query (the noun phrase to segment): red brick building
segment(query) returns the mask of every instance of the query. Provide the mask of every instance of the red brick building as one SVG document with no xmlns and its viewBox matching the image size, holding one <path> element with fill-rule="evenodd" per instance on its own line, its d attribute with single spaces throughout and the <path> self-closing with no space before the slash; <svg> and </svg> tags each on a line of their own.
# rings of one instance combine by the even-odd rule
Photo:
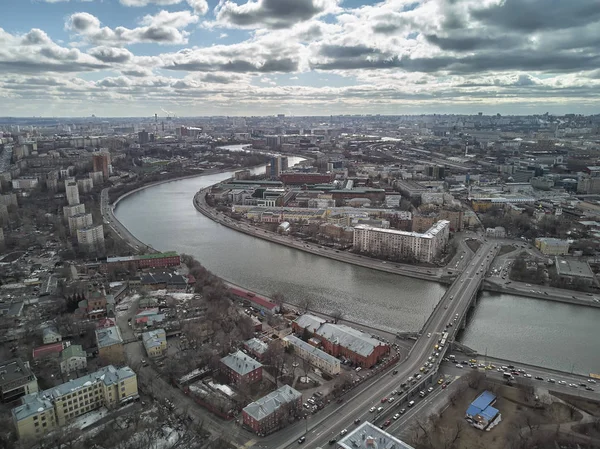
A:
<svg viewBox="0 0 600 449">
<path fill-rule="evenodd" d="M 269 314 L 278 313 L 280 309 L 278 305 L 261 296 L 255 294 L 255 293 L 244 290 L 238 288 L 230 287 L 228 290 L 231 295 L 236 299 L 238 299 L 248 303 L 249 305 Z"/>
<path fill-rule="evenodd" d="M 332 173 L 328 173 L 324 174 L 320 173 L 303 173 L 282 173 L 279 178 L 286 185 L 293 185 L 316 184 L 324 184 L 331 183 L 335 175 Z"/>
<path fill-rule="evenodd" d="M 390 353 L 390 346 L 358 330 L 342 324 L 334 324 L 316 316 L 308 314 L 304 314 L 292 323 L 293 331 L 300 336 L 302 336 L 307 333 L 311 340 L 311 344 L 317 340 L 321 349 L 334 357 L 347 359 L 354 364 L 362 367 L 369 368 L 373 366 L 380 360 Z"/>
<path fill-rule="evenodd" d="M 132 269 L 137 270 L 149 268 L 161 268 L 176 267 L 181 265 L 181 257 L 175 252 L 168 252 L 164 253 L 158 253 L 142 255 L 121 257 L 111 257 L 107 258 L 106 263 L 104 267 L 105 271 L 117 269 Z"/>
<path fill-rule="evenodd" d="M 293 420 L 298 416 L 302 409 L 302 394 L 297 391 L 288 385 L 285 385 L 266 396 L 258 400 L 247 405 L 242 412 L 244 425 L 258 434 L 265 435 L 285 426 L 289 422 Z"/>
<path fill-rule="evenodd" d="M 250 384 L 261 381 L 262 379 L 262 364 L 249 356 L 238 350 L 237 352 L 228 355 L 220 360 L 220 366 L 223 373 L 228 377 L 230 384 L 237 384 L 243 382 Z"/>
</svg>

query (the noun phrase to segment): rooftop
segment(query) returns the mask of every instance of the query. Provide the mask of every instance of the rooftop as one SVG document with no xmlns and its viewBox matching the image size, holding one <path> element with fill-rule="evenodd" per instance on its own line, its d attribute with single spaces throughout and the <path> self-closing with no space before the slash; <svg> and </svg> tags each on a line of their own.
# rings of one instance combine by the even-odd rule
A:
<svg viewBox="0 0 600 449">
<path fill-rule="evenodd" d="M 555 257 L 557 273 L 560 276 L 570 276 L 593 279 L 594 275 L 589 265 L 586 261 L 574 259 Z"/>
<path fill-rule="evenodd" d="M 302 397 L 302 394 L 286 384 L 278 389 L 263 397 L 258 400 L 247 405 L 243 410 L 247 414 L 255 420 L 259 421 L 269 416 L 276 411 L 283 405 L 294 401 Z"/>
<path fill-rule="evenodd" d="M 329 341 L 340 345 L 359 355 L 367 357 L 373 352 L 374 348 L 383 344 L 382 342 L 358 330 L 342 324 L 324 323 L 316 332 L 317 335 L 328 340 Z"/>
<path fill-rule="evenodd" d="M 123 340 L 119 329 L 116 325 L 111 327 L 103 328 L 95 330 L 96 333 L 97 345 L 99 349 L 117 344 L 122 344 Z"/>
<path fill-rule="evenodd" d="M 143 343 L 146 349 L 150 349 L 152 348 L 161 346 L 166 340 L 166 333 L 164 329 L 157 329 L 142 333 L 142 337 Z"/>
<path fill-rule="evenodd" d="M 5 362 L 0 362 L 0 373 L 2 373 L 0 377 L 0 385 L 20 379 L 25 377 L 34 376 L 29 366 L 29 362 L 25 362 L 18 358 L 12 359 Z"/>
<path fill-rule="evenodd" d="M 337 447 L 344 449 L 414 449 L 404 442 L 367 421 L 363 423 L 337 442 Z"/>
<path fill-rule="evenodd" d="M 277 305 L 263 297 L 247 291 L 237 288 L 231 287 L 227 290 L 233 295 L 247 300 L 263 307 L 270 310 L 275 308 Z"/>
<path fill-rule="evenodd" d="M 268 349 L 268 345 L 262 341 L 256 338 L 252 338 L 252 339 L 246 341 L 245 344 L 250 350 L 257 354 L 263 354 Z"/>
<path fill-rule="evenodd" d="M 323 319 L 314 315 L 308 314 L 304 314 L 296 319 L 295 321 L 298 326 L 307 329 L 312 333 L 316 332 L 319 327 L 327 321 Z"/>
<path fill-rule="evenodd" d="M 70 381 L 44 391 L 27 395 L 22 398 L 23 405 L 16 407 L 12 410 L 13 417 L 17 420 L 21 420 L 27 418 L 32 415 L 53 407 L 53 402 L 65 395 L 78 390 L 84 387 L 88 387 L 101 381 L 104 385 L 109 386 L 136 375 L 129 367 L 117 368 L 111 365 L 109 365 L 98 370 L 98 371 Z"/>
<path fill-rule="evenodd" d="M 294 345 L 299 347 L 304 350 L 309 352 L 323 360 L 324 360 L 328 363 L 335 364 L 339 364 L 339 360 L 331 355 L 307 343 L 301 339 L 293 335 L 290 335 L 284 338 L 284 340 L 289 342 Z"/>
<path fill-rule="evenodd" d="M 174 257 L 178 256 L 177 252 L 173 251 L 168 252 L 148 254 L 144 255 L 131 256 L 115 257 L 107 257 L 107 263 L 116 262 L 124 262 L 137 260 L 148 259 L 154 259 L 170 257 Z"/>
<path fill-rule="evenodd" d="M 68 360 L 69 358 L 74 357 L 86 357 L 86 352 L 83 350 L 81 345 L 70 345 L 61 352 L 60 356 L 62 361 Z"/>
<path fill-rule="evenodd" d="M 238 350 L 237 352 L 228 355 L 222 358 L 221 362 L 229 368 L 239 374 L 243 376 L 261 367 L 263 365 L 249 356 Z"/>
<path fill-rule="evenodd" d="M 390 229 L 378 228 L 367 225 L 359 225 L 355 226 L 355 231 L 356 229 L 363 230 L 367 230 L 377 232 L 402 236 L 415 237 L 420 238 L 431 239 L 437 235 L 441 230 L 450 225 L 450 222 L 446 220 L 440 220 L 424 233 L 420 233 L 407 231 L 402 231 L 394 229 Z"/>
</svg>

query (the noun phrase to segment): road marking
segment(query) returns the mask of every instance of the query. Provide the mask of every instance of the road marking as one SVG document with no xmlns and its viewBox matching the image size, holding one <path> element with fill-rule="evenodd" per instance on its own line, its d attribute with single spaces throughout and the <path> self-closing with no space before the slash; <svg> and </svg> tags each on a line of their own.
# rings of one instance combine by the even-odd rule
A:
<svg viewBox="0 0 600 449">
<path fill-rule="evenodd" d="M 237 447 L 240 449 L 244 449 L 249 448 L 254 445 L 257 441 L 258 440 L 252 439 L 250 440 L 249 440 L 244 444 L 240 446 Z"/>
</svg>

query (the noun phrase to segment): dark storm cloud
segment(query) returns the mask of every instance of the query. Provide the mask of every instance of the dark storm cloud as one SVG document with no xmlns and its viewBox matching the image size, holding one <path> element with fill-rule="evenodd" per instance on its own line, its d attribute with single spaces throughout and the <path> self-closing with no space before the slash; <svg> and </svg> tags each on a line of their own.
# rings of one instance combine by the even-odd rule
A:
<svg viewBox="0 0 600 449">
<path fill-rule="evenodd" d="M 260 0 L 240 5 L 231 1 L 226 1 L 218 8 L 216 21 L 242 27 L 265 27 L 275 29 L 287 28 L 297 23 L 308 20 L 323 12 L 328 5 L 336 3 L 332 1 L 302 0 Z"/>
<path fill-rule="evenodd" d="M 471 12 L 472 17 L 493 26 L 505 29 L 511 29 L 527 33 L 539 31 L 555 30 L 583 26 L 600 20 L 600 3 L 596 0 L 505 0 L 499 4 L 485 9 L 476 9 Z"/>
</svg>

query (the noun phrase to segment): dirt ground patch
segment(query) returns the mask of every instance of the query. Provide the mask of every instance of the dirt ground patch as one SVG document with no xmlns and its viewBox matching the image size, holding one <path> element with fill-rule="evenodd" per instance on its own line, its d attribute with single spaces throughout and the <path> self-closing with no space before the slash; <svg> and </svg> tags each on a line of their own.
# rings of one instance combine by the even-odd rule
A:
<svg viewBox="0 0 600 449">
<path fill-rule="evenodd" d="M 580 424 L 573 427 L 573 430 L 581 434 L 600 440 L 600 422 L 596 421 L 598 422 Z"/>
<path fill-rule="evenodd" d="M 469 405 L 485 388 L 466 388 L 456 399 L 454 405 L 450 405 L 440 416 L 437 421 L 429 423 L 435 431 L 430 434 L 433 441 L 432 448 L 445 447 L 444 441 L 453 440 L 458 432 L 459 436 L 454 446 L 455 449 L 503 449 L 510 447 L 508 443 L 521 428 L 525 432 L 530 428 L 535 428 L 539 425 L 577 421 L 583 418 L 581 414 L 568 405 L 557 402 L 543 406 L 536 406 L 535 402 L 528 399 L 526 394 L 522 390 L 504 385 L 496 385 L 494 389 L 498 399 L 494 405 L 502 414 L 502 421 L 489 432 L 479 430 L 469 425 L 464 418 L 465 412 Z M 417 434 L 423 438 L 423 433 L 416 424 L 413 430 L 415 447 L 423 447 L 418 442 Z"/>
<path fill-rule="evenodd" d="M 498 256 L 503 256 L 501 255 L 507 254 L 516 250 L 516 248 L 511 245 L 502 245 L 498 254 Z"/>
<path fill-rule="evenodd" d="M 553 391 L 551 391 L 550 394 L 586 412 L 595 417 L 600 417 L 600 402 L 594 401 L 584 398 L 570 395 Z"/>
<path fill-rule="evenodd" d="M 469 248 L 474 252 L 478 252 L 477 251 L 481 245 L 481 242 L 477 240 L 468 240 L 466 243 Z"/>
</svg>

